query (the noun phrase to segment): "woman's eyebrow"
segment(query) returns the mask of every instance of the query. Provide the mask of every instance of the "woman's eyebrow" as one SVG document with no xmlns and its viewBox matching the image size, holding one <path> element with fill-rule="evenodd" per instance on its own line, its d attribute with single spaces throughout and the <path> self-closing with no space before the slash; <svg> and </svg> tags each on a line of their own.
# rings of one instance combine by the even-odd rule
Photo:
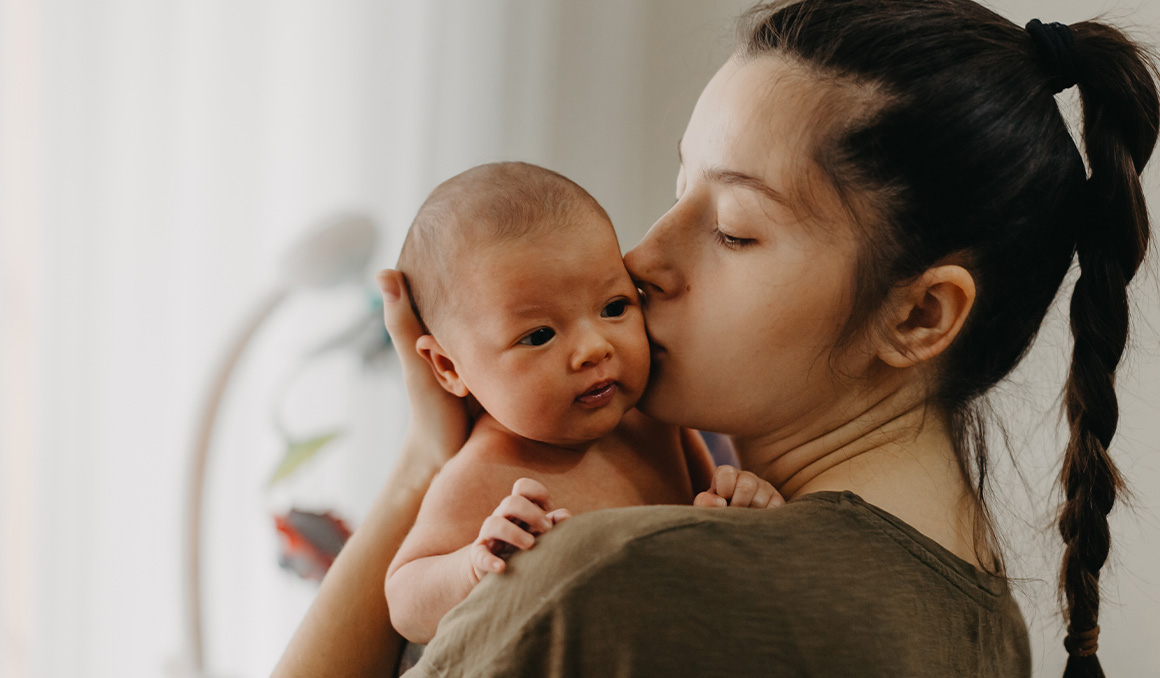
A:
<svg viewBox="0 0 1160 678">
<path fill-rule="evenodd" d="M 707 180 L 727 185 L 740 186 L 751 190 L 763 195 L 773 201 L 786 206 L 793 207 L 787 196 L 773 188 L 760 179 L 743 173 L 721 168 L 706 168 L 702 173 Z"/>
<path fill-rule="evenodd" d="M 754 191 L 780 204 L 791 207 L 791 202 L 786 195 L 768 185 L 761 179 L 744 173 L 720 168 L 708 168 L 701 173 L 707 180 L 728 185 L 740 186 Z M 683 136 L 677 143 L 677 152 L 680 165 L 684 165 L 682 149 Z"/>
</svg>

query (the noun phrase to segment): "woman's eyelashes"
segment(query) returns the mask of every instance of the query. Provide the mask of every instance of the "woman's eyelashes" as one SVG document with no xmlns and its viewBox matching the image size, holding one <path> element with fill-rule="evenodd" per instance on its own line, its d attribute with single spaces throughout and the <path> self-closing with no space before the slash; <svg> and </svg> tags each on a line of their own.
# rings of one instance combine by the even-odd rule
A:
<svg viewBox="0 0 1160 678">
<path fill-rule="evenodd" d="M 715 227 L 713 232 L 716 240 L 721 244 L 731 249 L 739 249 L 752 244 L 756 242 L 756 239 L 736 237 L 723 232 L 719 228 Z"/>
<path fill-rule="evenodd" d="M 541 346 L 551 340 L 555 335 L 555 331 L 547 327 L 540 327 L 520 339 L 518 343 L 522 345 L 535 346 Z"/>
</svg>

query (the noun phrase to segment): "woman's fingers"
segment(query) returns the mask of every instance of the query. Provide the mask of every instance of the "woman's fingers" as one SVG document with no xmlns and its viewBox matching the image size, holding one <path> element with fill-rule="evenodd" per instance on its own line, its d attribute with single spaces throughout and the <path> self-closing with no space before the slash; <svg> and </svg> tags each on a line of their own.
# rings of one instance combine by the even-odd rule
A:
<svg viewBox="0 0 1160 678">
<path fill-rule="evenodd" d="M 439 384 L 432 371 L 415 349 L 417 340 L 425 333 L 422 325 L 413 312 L 404 276 L 400 272 L 388 269 L 380 272 L 377 277 L 383 300 L 384 323 L 398 356 L 411 405 L 411 414 L 407 437 L 418 444 L 416 448 L 433 457 L 438 464 L 445 461 L 461 448 L 470 430 L 471 419 L 463 400 L 445 391 Z M 405 444 L 404 449 L 413 449 Z"/>
<path fill-rule="evenodd" d="M 384 314 L 384 324 L 391 338 L 393 345 L 399 348 L 399 357 L 409 388 L 413 379 L 428 380 L 438 385 L 430 371 L 413 349 L 418 338 L 425 333 L 419 320 L 413 312 L 404 277 L 400 272 L 388 268 L 379 272 L 376 277 L 382 294 Z"/>
</svg>

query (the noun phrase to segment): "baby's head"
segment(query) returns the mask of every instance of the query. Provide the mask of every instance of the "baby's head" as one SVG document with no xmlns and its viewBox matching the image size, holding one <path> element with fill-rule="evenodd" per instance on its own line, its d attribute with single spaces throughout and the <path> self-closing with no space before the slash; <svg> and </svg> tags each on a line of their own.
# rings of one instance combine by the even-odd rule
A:
<svg viewBox="0 0 1160 678">
<path fill-rule="evenodd" d="M 649 348 L 636 289 L 623 264 L 617 239 L 606 213 L 590 195 L 572 181 L 550 170 L 524 163 L 495 163 L 471 169 L 439 185 L 419 210 L 404 243 L 397 267 L 405 275 L 414 305 L 430 334 L 421 338 L 416 346 L 446 390 L 461 397 L 471 393 L 498 422 L 523 437 L 557 445 L 581 444 L 606 435 L 635 404 L 648 382 Z"/>
</svg>

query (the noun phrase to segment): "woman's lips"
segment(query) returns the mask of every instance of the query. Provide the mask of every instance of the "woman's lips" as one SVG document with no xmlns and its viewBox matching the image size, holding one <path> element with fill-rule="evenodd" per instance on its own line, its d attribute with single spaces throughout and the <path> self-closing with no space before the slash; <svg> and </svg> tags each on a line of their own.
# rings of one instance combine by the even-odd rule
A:
<svg viewBox="0 0 1160 678">
<path fill-rule="evenodd" d="M 607 404 L 613 397 L 616 393 L 618 389 L 616 382 L 612 380 L 604 380 L 594 385 L 588 390 L 576 398 L 576 402 L 588 407 L 596 408 Z"/>
</svg>

